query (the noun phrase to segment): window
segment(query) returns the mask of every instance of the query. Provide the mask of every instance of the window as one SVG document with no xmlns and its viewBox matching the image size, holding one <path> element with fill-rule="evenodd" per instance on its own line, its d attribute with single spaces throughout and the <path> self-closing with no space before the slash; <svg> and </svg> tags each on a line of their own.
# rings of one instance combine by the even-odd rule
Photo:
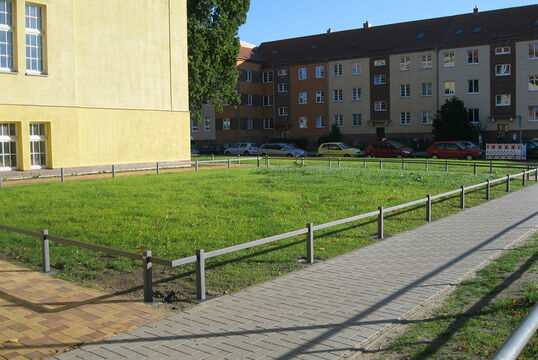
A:
<svg viewBox="0 0 538 360">
<path fill-rule="evenodd" d="M 198 130 L 198 124 L 196 120 L 192 119 L 191 120 L 191 131 L 192 133 L 196 133 Z"/>
<path fill-rule="evenodd" d="M 273 81 L 273 73 L 271 72 L 263 72 L 263 76 L 262 79 L 263 83 L 272 83 Z"/>
<path fill-rule="evenodd" d="M 495 66 L 496 77 L 497 76 L 506 76 L 511 75 L 511 65 L 509 64 L 499 64 Z"/>
<path fill-rule="evenodd" d="M 529 47 L 529 59 L 538 59 L 538 44 L 530 44 Z"/>
<path fill-rule="evenodd" d="M 253 106 L 253 95 L 251 94 L 247 94 L 247 106 L 249 107 Z"/>
<path fill-rule="evenodd" d="M 432 56 L 430 55 L 422 55 L 421 58 L 421 68 L 424 69 L 428 69 L 432 68 Z"/>
<path fill-rule="evenodd" d="M 510 54 L 511 52 L 511 47 L 509 46 L 505 46 L 507 47 L 499 47 L 495 48 L 495 55 Z"/>
<path fill-rule="evenodd" d="M 468 50 L 468 55 L 467 64 L 478 64 L 479 62 L 478 54 L 478 50 Z"/>
<path fill-rule="evenodd" d="M 400 97 L 405 98 L 406 98 L 410 97 L 410 84 L 401 84 L 400 89 Z"/>
<path fill-rule="evenodd" d="M 35 5 L 26 4 L 26 68 L 28 73 L 40 74 L 43 73 L 43 54 L 42 41 L 43 43 L 42 34 L 42 7 Z"/>
<path fill-rule="evenodd" d="M 445 81 L 444 84 L 444 95 L 447 96 L 451 96 L 455 95 L 455 81 Z"/>
<path fill-rule="evenodd" d="M 284 93 L 288 92 L 288 84 L 286 83 L 279 83 L 278 86 L 278 92 L 280 93 Z"/>
<path fill-rule="evenodd" d="M 336 102 L 342 102 L 343 100 L 343 90 L 341 89 L 335 89 L 333 92 L 333 101 Z"/>
<path fill-rule="evenodd" d="M 374 111 L 378 112 L 382 111 L 386 111 L 387 109 L 387 102 L 385 101 L 376 101 L 374 104 Z"/>
<path fill-rule="evenodd" d="M 381 74 L 379 75 L 375 75 L 374 78 L 374 85 L 381 85 L 386 84 L 386 76 L 385 74 Z"/>
<path fill-rule="evenodd" d="M 361 69 L 359 61 L 351 64 L 352 66 L 352 75 L 360 75 L 361 73 Z"/>
<path fill-rule="evenodd" d="M 400 117 L 400 125 L 410 125 L 410 112 L 401 112 Z"/>
<path fill-rule="evenodd" d="M 253 80 L 252 75 L 252 71 L 246 71 L 246 82 L 247 82 L 251 83 L 253 81 L 252 78 Z"/>
<path fill-rule="evenodd" d="M 424 33 L 426 32 L 420 32 L 416 35 L 416 39 L 419 40 L 424 39 L 426 34 Z"/>
<path fill-rule="evenodd" d="M 272 106 L 272 96 L 270 96 L 264 95 L 263 98 L 263 106 L 266 107 Z"/>
<path fill-rule="evenodd" d="M 307 104 L 307 92 L 299 92 L 299 104 Z"/>
<path fill-rule="evenodd" d="M 307 78 L 307 69 L 305 68 L 299 68 L 298 71 L 298 80 L 306 80 Z"/>
<path fill-rule="evenodd" d="M 357 101 L 361 100 L 361 88 L 352 88 L 352 99 L 353 101 Z"/>
<path fill-rule="evenodd" d="M 483 28 L 482 26 L 478 26 L 473 29 L 473 33 L 478 33 L 482 32 Z"/>
<path fill-rule="evenodd" d="M 334 120 L 333 124 L 340 128 L 344 127 L 343 126 L 343 115 L 341 114 L 336 114 L 335 116 L 334 114 L 333 122 Z"/>
<path fill-rule="evenodd" d="M 324 91 L 316 91 L 316 103 L 324 103 Z"/>
<path fill-rule="evenodd" d="M 422 124 L 424 125 L 428 125 L 432 124 L 432 115 L 431 111 L 423 111 L 422 114 Z"/>
<path fill-rule="evenodd" d="M 421 86 L 421 95 L 424 96 L 432 96 L 432 83 L 428 83 L 430 82 L 426 83 L 422 83 Z"/>
<path fill-rule="evenodd" d="M 450 67 L 455 66 L 455 56 L 454 52 L 450 52 L 448 53 L 444 53 L 444 67 Z"/>
<path fill-rule="evenodd" d="M 385 66 L 386 64 L 386 60 L 384 59 L 376 59 L 375 61 L 374 59 L 373 66 L 376 67 L 381 66 Z"/>
<path fill-rule="evenodd" d="M 46 152 L 46 139 L 45 124 L 34 123 L 30 125 L 30 138 L 29 136 L 30 144 L 31 166 L 32 169 L 36 169 L 43 168 L 47 166 Z"/>
<path fill-rule="evenodd" d="M 528 121 L 538 121 L 538 106 L 530 106 L 529 109 L 529 114 Z"/>
<path fill-rule="evenodd" d="M 0 1 L 0 71 L 13 71 L 13 39 L 12 12 L 12 8 L 11 1 Z M 2 167 L 2 163 L 0 163 L 0 168 Z"/>
<path fill-rule="evenodd" d="M 268 130 L 269 129 L 273 129 L 273 119 L 269 118 L 265 118 L 263 121 L 263 125 L 264 129 Z"/>
<path fill-rule="evenodd" d="M 316 128 L 324 128 L 325 126 L 325 117 L 323 115 L 319 115 L 317 116 L 316 117 Z"/>
<path fill-rule="evenodd" d="M 231 125 L 230 118 L 223 118 L 222 121 L 222 126 L 223 130 L 229 130 L 231 129 Z"/>
<path fill-rule="evenodd" d="M 401 57 L 400 60 L 400 69 L 401 71 L 405 71 L 409 70 L 410 64 L 410 58 L 408 57 Z"/>
<path fill-rule="evenodd" d="M 305 116 L 301 116 L 303 117 L 299 117 L 299 128 L 303 128 L 301 129 L 307 128 L 307 117 Z"/>
<path fill-rule="evenodd" d="M 278 110 L 279 116 L 287 116 L 288 114 L 288 108 L 286 107 L 279 107 Z"/>
<path fill-rule="evenodd" d="M 498 94 L 500 95 L 496 95 L 496 106 L 510 106 L 511 104 L 511 95 L 509 94 Z"/>
<path fill-rule="evenodd" d="M 210 132 L 211 130 L 211 119 L 209 117 L 205 117 L 204 120 L 204 132 Z"/>
<path fill-rule="evenodd" d="M 468 110 L 468 118 L 470 123 L 475 123 L 473 124 L 480 123 L 479 114 L 479 109 L 477 108 L 471 108 L 469 109 Z"/>
<path fill-rule="evenodd" d="M 478 79 L 474 79 L 472 80 L 468 80 L 468 93 L 471 94 L 475 94 L 479 93 L 479 81 Z"/>
<path fill-rule="evenodd" d="M 324 66 L 316 66 L 316 78 L 324 78 Z"/>
<path fill-rule="evenodd" d="M 342 64 L 334 64 L 333 67 L 333 76 L 335 77 L 339 77 L 343 75 L 343 71 Z"/>
<path fill-rule="evenodd" d="M 279 75 L 277 76 L 286 76 L 288 74 L 287 69 L 282 69 L 278 70 L 277 74 Z"/>
<path fill-rule="evenodd" d="M 530 75 L 529 78 L 528 87 L 529 91 L 538 91 L 538 75 Z"/>
<path fill-rule="evenodd" d="M 357 127 L 362 125 L 362 115 L 360 114 L 352 114 L 352 126 Z"/>
<path fill-rule="evenodd" d="M 0 123 L 0 170 L 11 170 L 17 168 L 17 151 L 16 153 L 17 145 L 16 128 L 15 124 L 5 123 Z"/>
<path fill-rule="evenodd" d="M 254 122 L 252 118 L 248 118 L 247 121 L 247 130 L 253 130 L 254 126 Z"/>
</svg>

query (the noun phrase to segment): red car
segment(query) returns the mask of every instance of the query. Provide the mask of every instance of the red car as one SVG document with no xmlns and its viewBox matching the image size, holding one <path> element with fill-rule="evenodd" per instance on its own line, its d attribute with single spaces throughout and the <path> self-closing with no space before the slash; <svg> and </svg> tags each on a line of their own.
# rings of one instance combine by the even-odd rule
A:
<svg viewBox="0 0 538 360">
<path fill-rule="evenodd" d="M 427 156 L 436 159 L 440 158 L 453 159 L 464 159 L 468 160 L 479 159 L 483 157 L 483 152 L 480 148 L 471 146 L 467 142 L 451 141 L 439 141 L 441 142 L 436 142 L 429 147 L 426 152 Z"/>
<path fill-rule="evenodd" d="M 414 157 L 414 150 L 399 143 L 394 141 L 386 140 L 388 141 L 373 141 L 369 143 L 365 150 L 366 156 L 381 157 L 389 158 L 390 157 Z"/>
</svg>

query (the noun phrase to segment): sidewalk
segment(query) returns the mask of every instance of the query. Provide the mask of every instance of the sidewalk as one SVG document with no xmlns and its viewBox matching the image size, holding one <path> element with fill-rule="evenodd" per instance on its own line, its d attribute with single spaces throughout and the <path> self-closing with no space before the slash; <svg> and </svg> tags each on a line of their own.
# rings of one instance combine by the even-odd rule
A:
<svg viewBox="0 0 538 360">
<path fill-rule="evenodd" d="M 55 359 L 164 359 L 338 359 L 410 311 L 453 284 L 507 248 L 533 232 L 538 227 L 538 185 L 533 185 L 514 193 L 330 260 L 244 290 L 235 294 L 214 299 L 181 313 L 109 339 L 60 355 Z"/>
</svg>

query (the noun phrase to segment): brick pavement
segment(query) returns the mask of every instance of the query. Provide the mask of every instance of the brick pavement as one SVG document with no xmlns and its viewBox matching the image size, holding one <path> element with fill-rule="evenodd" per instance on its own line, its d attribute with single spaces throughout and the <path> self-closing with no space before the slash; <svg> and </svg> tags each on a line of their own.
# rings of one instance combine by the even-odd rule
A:
<svg viewBox="0 0 538 360">
<path fill-rule="evenodd" d="M 211 300 L 184 312 L 103 341 L 60 355 L 57 359 L 220 359 L 336 359 L 354 350 L 357 346 L 479 267 L 511 245 L 534 232 L 538 225 L 538 184 L 366 247 L 230 295 Z"/>
<path fill-rule="evenodd" d="M 47 357 L 75 346 L 102 340 L 117 334 L 163 318 L 166 314 L 147 305 L 108 295 L 96 290 L 82 287 L 73 283 L 4 262 L 0 260 L 0 359 L 34 359 Z"/>
</svg>

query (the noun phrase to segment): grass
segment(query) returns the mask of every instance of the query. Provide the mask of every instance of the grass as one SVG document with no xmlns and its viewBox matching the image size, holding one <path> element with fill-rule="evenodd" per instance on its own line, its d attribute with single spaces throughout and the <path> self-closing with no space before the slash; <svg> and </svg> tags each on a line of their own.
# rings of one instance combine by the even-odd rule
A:
<svg viewBox="0 0 538 360">
<path fill-rule="evenodd" d="M 463 281 L 447 299 L 445 303 L 425 321 L 414 324 L 390 346 L 391 352 L 398 354 L 401 359 L 491 359 L 504 342 L 532 309 L 538 298 L 538 284 L 534 281 L 524 282 L 516 293 L 510 292 L 509 296 L 496 296 L 504 288 L 527 273 L 538 271 L 538 232 L 523 246 L 509 251 L 477 273 L 476 277 Z M 518 359 L 525 360 L 537 359 L 538 351 L 538 336 L 535 334 Z"/>
<path fill-rule="evenodd" d="M 194 255 L 196 248 L 204 248 L 206 252 L 305 227 L 306 222 L 318 224 L 375 210 L 381 205 L 387 207 L 442 192 L 483 181 L 496 175 L 413 171 L 392 171 L 356 168 L 332 169 L 325 167 L 288 165 L 268 168 L 243 168 L 153 175 L 85 180 L 62 183 L 46 183 L 29 186 L 6 187 L 0 191 L 0 203 L 11 205 L 0 208 L 0 223 L 35 231 L 48 228 L 50 234 L 131 251 L 152 250 L 154 256 L 173 259 Z M 209 294 L 216 294 L 239 289 L 302 267 L 297 260 L 305 257 L 304 237 L 297 237 L 208 260 L 207 283 Z M 52 242 L 51 247 L 51 266 L 61 270 L 59 277 L 78 280 L 94 278 L 106 272 L 130 272 L 134 270 L 132 261 Z M 315 255 L 317 259 L 327 259 L 374 242 L 377 224 L 372 220 L 316 232 Z M 7 257 L 37 268 L 41 265 L 40 243 L 37 239 L 0 231 L 0 247 Z M 384 233 L 389 236 L 424 224 L 425 212 L 423 205 L 400 213 L 387 215 Z M 458 196 L 433 204 L 433 219 L 439 218 L 458 212 Z M 467 207 L 483 202 L 484 195 L 482 190 L 466 194 Z M 492 198 L 504 194 L 503 184 L 492 188 Z M 189 274 L 187 286 L 194 287 L 193 276 Z M 517 190 L 521 182 L 514 179 L 512 189 Z M 181 273 L 193 269 L 187 266 L 177 270 Z M 243 256 L 242 261 L 232 261 Z"/>
</svg>

